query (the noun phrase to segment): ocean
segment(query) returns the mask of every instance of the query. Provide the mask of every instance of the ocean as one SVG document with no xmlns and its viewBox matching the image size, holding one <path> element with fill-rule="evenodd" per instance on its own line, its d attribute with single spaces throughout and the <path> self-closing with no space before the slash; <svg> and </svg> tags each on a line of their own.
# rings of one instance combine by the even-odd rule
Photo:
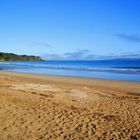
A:
<svg viewBox="0 0 140 140">
<path fill-rule="evenodd" d="M 3 71 L 25 72 L 30 73 L 46 74 L 50 75 L 54 75 L 73 76 L 79 77 L 96 78 L 109 79 L 118 80 L 122 80 L 139 81 L 140 83 L 140 59 L 115 59 L 113 60 L 102 60 L 86 61 L 82 60 L 78 61 L 62 61 L 64 60 L 58 61 L 39 61 L 33 62 L 35 61 L 15 62 L 0 62 L 0 70 Z"/>
</svg>

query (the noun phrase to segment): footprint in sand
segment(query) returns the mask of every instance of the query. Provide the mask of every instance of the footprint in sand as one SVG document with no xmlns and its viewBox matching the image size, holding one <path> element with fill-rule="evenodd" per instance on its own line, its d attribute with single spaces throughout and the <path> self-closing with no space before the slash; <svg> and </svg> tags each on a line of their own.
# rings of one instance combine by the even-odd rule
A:
<svg viewBox="0 0 140 140">
<path fill-rule="evenodd" d="M 88 96 L 86 91 L 83 91 L 79 89 L 70 89 L 68 92 L 70 95 L 81 99 L 89 97 Z"/>
</svg>

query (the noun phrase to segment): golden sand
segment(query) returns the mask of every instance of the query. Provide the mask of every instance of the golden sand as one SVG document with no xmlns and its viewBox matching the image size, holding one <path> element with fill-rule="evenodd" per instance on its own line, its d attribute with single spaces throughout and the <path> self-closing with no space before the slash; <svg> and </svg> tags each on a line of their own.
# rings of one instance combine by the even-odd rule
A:
<svg viewBox="0 0 140 140">
<path fill-rule="evenodd" d="M 110 139 L 118 140 L 116 139 L 125 140 L 135 140 L 140 139 L 140 83 L 136 82 L 120 81 L 97 79 L 78 78 L 57 76 L 37 75 L 20 73 L 4 72 L 0 72 L 0 140 L 62 140 L 85 140 L 112 140 Z"/>
</svg>

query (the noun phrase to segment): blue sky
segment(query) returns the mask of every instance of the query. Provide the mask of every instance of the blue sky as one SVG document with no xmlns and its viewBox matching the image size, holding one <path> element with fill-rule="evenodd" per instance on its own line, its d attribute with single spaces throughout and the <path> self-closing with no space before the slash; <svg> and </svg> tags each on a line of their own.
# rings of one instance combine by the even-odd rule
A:
<svg viewBox="0 0 140 140">
<path fill-rule="evenodd" d="M 11 52 L 19 54 L 24 54 L 39 55 L 47 59 L 93 59 L 97 58 L 101 59 L 119 57 L 140 57 L 140 0 L 0 0 L 0 52 Z"/>
</svg>

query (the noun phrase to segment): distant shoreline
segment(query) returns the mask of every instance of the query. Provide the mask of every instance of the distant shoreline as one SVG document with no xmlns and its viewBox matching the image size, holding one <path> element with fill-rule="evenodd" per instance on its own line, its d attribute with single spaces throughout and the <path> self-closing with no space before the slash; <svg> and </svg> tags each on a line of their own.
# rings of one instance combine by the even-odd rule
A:
<svg viewBox="0 0 140 140">
<path fill-rule="evenodd" d="M 9 61 L 7 62 L 12 61 L 43 61 L 43 60 L 40 56 L 28 55 L 20 55 L 13 53 L 8 53 L 0 52 L 0 62 L 5 62 Z"/>
</svg>

